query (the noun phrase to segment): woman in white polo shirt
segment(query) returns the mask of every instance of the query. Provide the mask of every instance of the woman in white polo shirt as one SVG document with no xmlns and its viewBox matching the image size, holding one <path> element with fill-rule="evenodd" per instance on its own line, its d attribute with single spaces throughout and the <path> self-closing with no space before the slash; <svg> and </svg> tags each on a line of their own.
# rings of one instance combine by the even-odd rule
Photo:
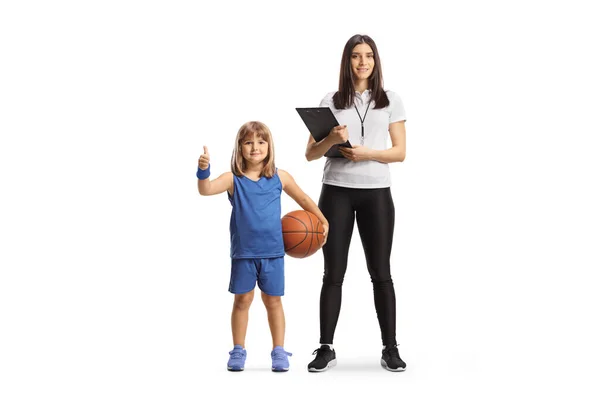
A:
<svg viewBox="0 0 600 400">
<path fill-rule="evenodd" d="M 357 224 L 374 290 L 374 299 L 384 347 L 382 352 L 381 365 L 391 371 L 403 371 L 406 365 L 399 355 L 396 339 L 396 304 L 394 287 L 390 272 L 390 257 L 393 237 L 395 213 L 390 190 L 391 181 L 388 163 L 403 162 L 405 155 L 405 111 L 400 97 L 393 92 L 384 90 L 380 59 L 374 41 L 367 35 L 354 35 L 346 44 L 342 56 L 338 91 L 327 94 L 319 106 L 331 109 L 340 125 L 332 130 L 327 137 L 318 143 L 310 136 L 306 151 L 307 161 L 319 159 L 333 146 L 349 141 L 353 148 L 339 147 L 342 157 L 327 157 L 324 169 L 323 186 L 318 205 L 330 223 L 328 241 L 323 248 L 324 262 L 324 274 L 320 300 L 320 348 L 315 350 L 316 358 L 307 366 L 310 372 L 324 371 L 336 365 L 333 338 L 341 306 L 342 285 L 347 265 L 349 247 L 355 219 Z M 390 137 L 391 147 L 387 145 Z"/>
</svg>

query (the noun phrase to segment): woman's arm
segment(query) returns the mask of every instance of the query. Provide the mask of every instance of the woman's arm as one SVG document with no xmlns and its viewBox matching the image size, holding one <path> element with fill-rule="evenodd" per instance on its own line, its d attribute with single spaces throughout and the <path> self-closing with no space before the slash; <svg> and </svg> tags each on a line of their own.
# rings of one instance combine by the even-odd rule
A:
<svg viewBox="0 0 600 400">
<path fill-rule="evenodd" d="M 389 132 L 392 144 L 391 148 L 384 150 L 376 150 L 361 146 L 356 145 L 351 149 L 340 147 L 340 150 L 343 156 L 352 161 L 365 161 L 369 160 L 384 163 L 402 162 L 405 158 L 406 150 L 406 139 L 405 124 L 403 120 L 389 125 Z"/>
<path fill-rule="evenodd" d="M 348 134 L 347 127 L 344 125 L 333 127 L 328 136 L 323 139 L 318 144 L 310 134 L 305 154 L 307 160 L 310 161 L 318 159 L 322 157 L 333 145 L 343 143 L 348 140 Z"/>
<path fill-rule="evenodd" d="M 314 214 L 321 222 L 324 228 L 324 245 L 326 241 L 329 228 L 329 225 L 327 220 L 314 201 L 307 195 L 301 189 L 290 174 L 282 169 L 278 169 L 278 173 L 282 183 L 283 189 L 301 208 Z"/>
<path fill-rule="evenodd" d="M 391 148 L 384 150 L 373 150 L 372 160 L 378 161 L 384 163 L 402 162 L 405 158 L 406 152 L 406 140 L 405 121 L 399 121 L 389 125 L 389 130 L 392 146 Z"/>
</svg>

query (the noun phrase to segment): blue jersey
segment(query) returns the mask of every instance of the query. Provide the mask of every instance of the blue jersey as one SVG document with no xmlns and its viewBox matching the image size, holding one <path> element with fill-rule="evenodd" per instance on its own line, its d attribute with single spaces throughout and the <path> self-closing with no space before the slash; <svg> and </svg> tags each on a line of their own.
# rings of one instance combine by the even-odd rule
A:
<svg viewBox="0 0 600 400">
<path fill-rule="evenodd" d="M 277 172 L 272 178 L 260 177 L 259 181 L 254 181 L 244 176 L 239 177 L 233 174 L 234 187 L 233 196 L 227 194 L 232 206 L 232 212 L 230 222 L 231 252 L 231 258 L 235 259 L 252 258 L 272 258 L 285 256 L 282 232 L 281 219 L 281 198 L 282 184 Z"/>
</svg>

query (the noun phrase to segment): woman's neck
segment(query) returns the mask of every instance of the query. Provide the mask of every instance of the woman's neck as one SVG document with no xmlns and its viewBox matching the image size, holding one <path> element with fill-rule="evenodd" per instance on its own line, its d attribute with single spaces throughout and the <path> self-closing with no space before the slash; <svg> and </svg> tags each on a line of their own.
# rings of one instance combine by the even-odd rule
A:
<svg viewBox="0 0 600 400">
<path fill-rule="evenodd" d="M 368 89 L 369 83 L 368 85 L 368 80 L 364 79 L 363 79 L 355 82 L 354 86 L 355 90 L 362 94 L 364 91 Z"/>
</svg>

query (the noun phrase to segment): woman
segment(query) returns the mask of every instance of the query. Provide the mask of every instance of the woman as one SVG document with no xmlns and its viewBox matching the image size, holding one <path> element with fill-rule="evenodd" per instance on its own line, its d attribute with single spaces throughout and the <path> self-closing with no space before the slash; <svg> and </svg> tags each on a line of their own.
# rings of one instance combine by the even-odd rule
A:
<svg viewBox="0 0 600 400">
<path fill-rule="evenodd" d="M 407 367 L 398 352 L 396 338 L 396 319 L 395 294 L 390 271 L 390 258 L 394 227 L 394 206 L 390 190 L 391 181 L 388 164 L 403 161 L 405 157 L 405 112 L 401 99 L 393 92 L 384 90 L 380 59 L 374 41 L 367 35 L 354 35 L 346 44 L 342 56 L 338 91 L 327 94 L 319 106 L 331 109 L 340 125 L 332 129 L 326 138 L 317 143 L 311 136 L 306 149 L 306 157 L 308 161 L 319 159 L 333 146 L 350 141 L 352 148 L 339 146 L 340 157 L 328 157 L 325 164 L 319 207 L 330 224 L 327 244 L 323 247 L 324 273 L 320 301 L 320 347 L 314 353 L 317 357 L 307 366 L 310 372 L 321 372 L 336 365 L 333 338 L 341 306 L 342 285 L 347 265 L 348 253 L 355 217 L 366 257 L 367 266 L 374 289 L 374 299 L 384 347 L 380 363 L 386 369 L 392 371 L 402 371 Z M 391 149 L 387 145 L 388 134 L 391 140 Z"/>
</svg>

